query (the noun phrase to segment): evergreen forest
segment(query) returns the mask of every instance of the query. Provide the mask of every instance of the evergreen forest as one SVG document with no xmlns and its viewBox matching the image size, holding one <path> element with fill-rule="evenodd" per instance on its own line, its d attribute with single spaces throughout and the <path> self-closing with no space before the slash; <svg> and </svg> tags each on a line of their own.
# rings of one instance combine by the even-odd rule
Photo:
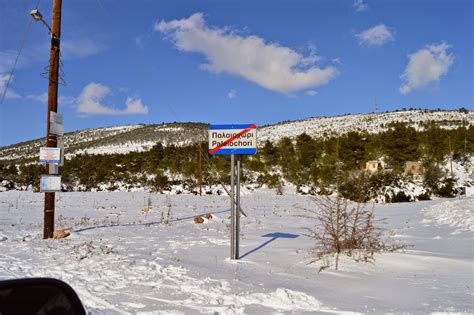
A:
<svg viewBox="0 0 474 315">
<path fill-rule="evenodd" d="M 474 150 L 474 126 L 446 130 L 432 124 L 420 131 L 401 123 L 392 123 L 386 131 L 376 134 L 352 132 L 337 136 L 326 136 L 322 138 L 314 138 L 304 133 L 293 139 L 284 137 L 277 141 L 260 143 L 257 155 L 242 156 L 242 180 L 244 185 L 265 186 L 281 192 L 288 183 L 295 185 L 300 193 L 311 193 L 328 194 L 337 190 L 345 196 L 353 200 L 366 201 L 374 198 L 381 193 L 381 188 L 401 181 L 414 180 L 411 175 L 404 172 L 405 162 L 417 161 L 422 164 L 423 175 L 420 180 L 427 191 L 416 199 L 429 199 L 431 195 L 453 196 L 455 179 L 441 167 L 450 158 L 459 162 L 468 161 Z M 175 185 L 181 185 L 183 190 L 198 193 L 198 186 L 209 187 L 229 182 L 230 156 L 209 156 L 206 142 L 196 144 L 183 146 L 155 144 L 149 151 L 123 154 L 90 155 L 86 154 L 78 155 L 66 160 L 60 172 L 64 189 L 81 191 L 141 187 L 151 191 L 163 192 Z M 38 190 L 40 175 L 44 173 L 45 166 L 35 163 L 16 165 L 0 160 L 0 182 L 8 181 L 11 188 L 29 187 Z M 379 171 L 370 173 L 365 171 L 366 161 L 383 161 L 383 166 L 379 166 Z M 409 201 L 409 197 L 403 195 L 391 196 L 388 201 Z M 203 187 L 204 193 L 212 193 Z"/>
</svg>

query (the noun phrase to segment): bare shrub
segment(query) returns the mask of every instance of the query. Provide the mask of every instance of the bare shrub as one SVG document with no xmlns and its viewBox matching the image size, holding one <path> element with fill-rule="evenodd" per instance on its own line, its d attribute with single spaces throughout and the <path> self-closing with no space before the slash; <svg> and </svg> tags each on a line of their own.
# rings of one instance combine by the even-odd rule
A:
<svg viewBox="0 0 474 315">
<path fill-rule="evenodd" d="M 76 223 L 76 226 L 88 226 L 90 224 L 91 218 L 86 215 L 85 215 L 78 220 L 80 221 Z"/>
<path fill-rule="evenodd" d="M 87 241 L 82 243 L 74 245 L 71 250 L 78 260 L 81 260 L 92 257 L 94 255 L 102 254 L 106 255 L 110 254 L 115 253 L 115 251 L 112 245 L 106 244 L 102 244 L 99 246 L 94 245 L 94 241 Z"/>
<path fill-rule="evenodd" d="M 145 215 L 145 221 L 147 218 L 147 216 L 151 208 L 149 207 L 144 207 L 140 209 L 140 212 Z"/>
<path fill-rule="evenodd" d="M 334 196 L 317 196 L 313 198 L 317 205 L 317 209 L 306 209 L 311 214 L 306 216 L 312 218 L 316 217 L 319 223 L 314 229 L 310 229 L 310 237 L 316 240 L 316 246 L 314 250 L 314 258 L 310 263 L 322 260 L 326 265 L 319 270 L 321 271 L 329 267 L 330 263 L 329 257 L 334 256 L 335 269 L 338 270 L 339 264 L 339 255 L 347 255 L 357 261 L 370 262 L 375 262 L 374 254 L 379 252 L 388 251 L 393 251 L 405 247 L 399 244 L 395 244 L 390 237 L 384 235 L 384 230 L 376 226 L 373 212 L 373 208 L 367 209 L 366 204 L 359 202 L 353 202 L 339 195 Z"/>
<path fill-rule="evenodd" d="M 276 187 L 276 195 L 282 196 L 284 193 L 284 188 L 282 180 L 281 182 L 280 180 Z"/>
<path fill-rule="evenodd" d="M 172 221 L 172 212 L 171 214 L 172 209 L 172 205 L 171 200 L 169 196 L 167 196 L 166 199 L 166 205 L 165 205 L 167 209 L 166 214 L 164 210 L 161 211 L 161 214 L 160 223 L 164 225 L 170 225 Z"/>
<path fill-rule="evenodd" d="M 147 217 L 147 216 L 150 211 L 152 208 L 152 203 L 151 194 L 149 194 L 148 197 L 144 197 L 144 204 L 142 208 L 140 210 L 141 213 L 144 214 L 145 218 L 146 221 Z"/>
</svg>

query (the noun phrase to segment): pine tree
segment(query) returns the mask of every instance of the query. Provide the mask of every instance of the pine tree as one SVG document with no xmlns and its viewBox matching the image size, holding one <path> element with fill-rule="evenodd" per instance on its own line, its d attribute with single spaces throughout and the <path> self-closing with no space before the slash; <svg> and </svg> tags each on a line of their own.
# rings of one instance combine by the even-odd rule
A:
<svg viewBox="0 0 474 315">
<path fill-rule="evenodd" d="M 389 160 L 392 164 L 395 170 L 400 172 L 403 168 L 406 161 L 416 161 L 420 158 L 419 143 L 416 130 L 412 127 L 408 127 L 403 123 L 398 122 L 391 125 L 389 130 L 382 135 L 382 142 L 384 154 L 389 157 Z"/>
</svg>

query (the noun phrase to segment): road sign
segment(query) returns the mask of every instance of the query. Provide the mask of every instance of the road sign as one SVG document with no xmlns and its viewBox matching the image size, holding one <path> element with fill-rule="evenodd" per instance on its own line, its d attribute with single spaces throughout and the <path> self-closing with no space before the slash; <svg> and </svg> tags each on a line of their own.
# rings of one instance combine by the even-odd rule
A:
<svg viewBox="0 0 474 315">
<path fill-rule="evenodd" d="M 60 136 L 62 136 L 64 133 L 63 120 L 62 114 L 51 111 L 50 114 L 50 133 L 53 134 Z"/>
<path fill-rule="evenodd" d="M 239 245 L 240 223 L 240 184 L 241 162 L 241 155 L 246 154 L 256 154 L 257 145 L 256 124 L 241 124 L 237 125 L 211 125 L 209 129 L 209 154 L 220 154 L 231 155 L 231 189 L 230 193 L 231 201 L 231 251 L 230 259 L 239 259 Z"/>
<path fill-rule="evenodd" d="M 40 150 L 40 162 L 43 163 L 50 164 L 48 163 L 55 164 L 59 164 L 61 161 L 61 150 L 60 148 L 48 147 L 41 147 Z"/>
<path fill-rule="evenodd" d="M 236 125 L 211 125 L 209 129 L 209 153 L 212 154 L 255 154 L 257 149 L 257 143 L 256 124 L 238 124 Z"/>
<path fill-rule="evenodd" d="M 61 176 L 51 175 L 41 175 L 40 186 L 40 191 L 43 192 L 60 192 L 61 190 Z"/>
<path fill-rule="evenodd" d="M 51 111 L 50 114 L 50 122 L 53 122 L 59 124 L 63 124 L 63 119 L 62 114 L 55 112 Z"/>
<path fill-rule="evenodd" d="M 50 125 L 50 133 L 58 136 L 62 136 L 64 133 L 64 128 L 62 124 L 52 123 Z"/>
</svg>

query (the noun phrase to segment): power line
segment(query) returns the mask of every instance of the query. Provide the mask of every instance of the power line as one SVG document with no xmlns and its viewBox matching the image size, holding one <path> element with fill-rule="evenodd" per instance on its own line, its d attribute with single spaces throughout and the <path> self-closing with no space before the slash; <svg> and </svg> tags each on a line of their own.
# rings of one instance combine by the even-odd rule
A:
<svg viewBox="0 0 474 315">
<path fill-rule="evenodd" d="M 21 43 L 21 45 L 17 55 L 8 79 L 1 97 L 0 104 L 2 104 L 5 98 L 7 91 L 15 70 L 18 61 L 24 46 L 25 41 L 29 34 L 33 20 L 34 19 L 30 19 L 25 34 Z M 38 9 L 41 0 L 37 0 L 37 1 L 35 9 Z"/>
<path fill-rule="evenodd" d="M 11 71 L 8 79 L 3 92 L 2 95 L 2 97 L 0 101 L 0 104 L 2 104 L 6 95 L 8 88 L 14 73 L 18 61 L 24 46 L 24 44 L 29 33 L 33 19 L 30 19 L 27 29 L 27 30 L 23 38 L 22 42 Z"/>
</svg>

